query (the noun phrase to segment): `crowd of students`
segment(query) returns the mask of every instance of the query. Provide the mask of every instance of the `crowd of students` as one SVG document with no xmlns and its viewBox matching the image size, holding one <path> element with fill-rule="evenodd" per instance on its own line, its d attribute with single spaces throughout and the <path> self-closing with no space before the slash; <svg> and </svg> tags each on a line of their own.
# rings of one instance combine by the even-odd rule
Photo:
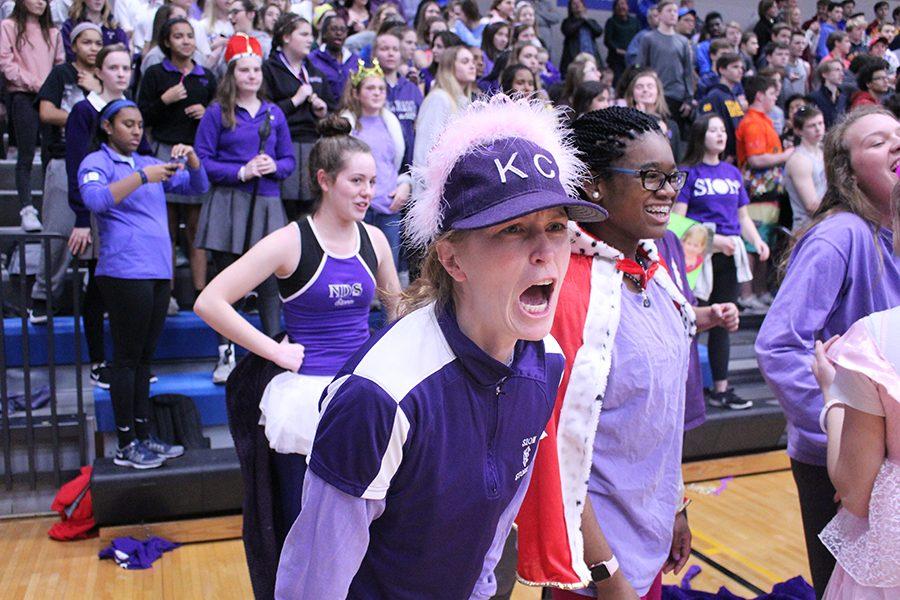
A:
<svg viewBox="0 0 900 600">
<path fill-rule="evenodd" d="M 446 351 L 465 357 L 473 386 L 497 378 L 496 395 L 521 370 L 550 368 L 525 359 L 526 347 L 499 352 L 490 339 L 542 339 L 503 311 L 514 305 L 549 324 L 565 358 L 556 427 L 545 431 L 563 450 L 575 438 L 587 441 L 562 463 L 542 451 L 533 477 L 524 433 L 526 477 L 502 482 L 506 502 L 491 518 L 483 548 L 493 563 L 469 583 L 487 590 L 499 561 L 514 508 L 520 504 L 520 576 L 565 587 L 586 579 L 584 562 L 608 569 L 594 593 L 658 596 L 661 572 L 683 567 L 690 545 L 679 467 L 683 431 L 704 422 L 705 403 L 738 411 L 753 406 L 728 384 L 729 332 L 737 328 L 739 310 L 770 310 L 757 343 L 761 369 L 787 412 L 791 453 L 816 590 L 822 593 L 835 563 L 817 537 L 836 511 L 817 414 L 824 401 L 809 366 L 816 340 L 842 334 L 857 320 L 900 304 L 900 266 L 891 246 L 890 191 L 900 159 L 897 11 L 879 1 L 872 16 L 855 12 L 855 2 L 818 2 L 816 15 L 803 15 L 794 1 L 760 0 L 756 23 L 743 25 L 710 11 L 701 21 L 690 0 L 616 1 L 605 25 L 590 17 L 582 0 L 571 0 L 564 16 L 549 2 L 494 0 L 485 16 L 474 0 L 303 2 L 108 0 L 16 0 L 0 6 L 0 67 L 17 157 L 15 175 L 23 229 L 68 235 L 50 246 L 50 272 L 41 264 L 32 293 L 31 323 L 47 321 L 47 300 L 60 294 L 71 254 L 85 260 L 89 273 L 83 315 L 94 384 L 111 389 L 118 437 L 117 464 L 152 469 L 185 451 L 150 435 L 150 364 L 167 315 L 180 311 L 172 294 L 176 248 L 188 258 L 196 310 L 221 336 L 213 382 L 229 385 L 229 399 L 238 448 L 271 447 L 272 459 L 244 465 L 249 486 L 270 485 L 268 509 L 259 489 L 246 500 L 272 527 L 272 540 L 245 540 L 256 593 L 272 594 L 279 551 L 286 546 L 283 593 L 367 585 L 355 579 L 322 582 L 304 548 L 333 542 L 302 529 L 301 483 L 309 465 L 314 493 L 328 508 L 355 513 L 360 528 L 381 514 L 383 543 L 405 530 L 384 498 L 395 474 L 419 495 L 396 454 L 418 427 L 432 425 L 433 400 L 423 405 L 428 368 L 446 369 Z M 516 237 L 571 242 L 572 262 L 522 291 L 503 269 Z M 530 177 L 537 189 L 552 179 L 583 200 L 506 211 L 508 191 Z M 380 383 L 372 368 L 394 369 L 383 355 L 401 350 L 422 353 L 421 378 Z M 355 473 L 336 462 L 354 428 L 373 438 Z M 586 507 L 581 542 L 561 545 L 546 524 L 566 522 Z M 373 302 L 391 319 L 409 314 L 379 342 L 367 341 Z M 695 331 L 706 329 L 713 387 L 702 389 Z M 410 326 L 432 331 L 450 346 L 415 348 L 399 333 Z M 372 411 L 351 416 L 345 407 L 379 384 L 386 395 Z M 42 213 L 31 203 L 31 174 L 38 145 L 44 174 Z M 497 188 L 469 146 L 495 153 Z M 254 294 L 262 332 L 239 314 Z M 557 251 L 539 244 L 527 250 L 539 266 Z M 370 579 L 396 557 L 365 559 Z M 102 331 L 107 313 L 114 345 L 107 365 Z M 415 469 L 441 457 L 444 449 L 424 448 Z M 823 347 L 818 367 L 827 397 L 831 386 Z M 254 358 L 237 367 L 234 343 L 251 350 Z M 548 573 L 543 557 L 556 551 L 562 570 Z M 566 230 L 559 206 L 582 217 Z M 563 37 L 557 68 L 548 41 Z M 556 107 L 572 138 L 559 140 Z M 648 432 L 640 441 L 621 438 L 619 430 Z M 494 97 L 528 97 L 529 103 L 485 101 Z M 594 288 L 615 290 L 602 307 Z M 416 310 L 437 302 L 436 320 Z M 326 519 L 319 504 L 304 519 Z M 333 487 L 362 501 L 336 499 Z M 648 431 L 647 414 L 665 415 Z M 859 483 L 845 475 L 843 491 Z"/>
</svg>

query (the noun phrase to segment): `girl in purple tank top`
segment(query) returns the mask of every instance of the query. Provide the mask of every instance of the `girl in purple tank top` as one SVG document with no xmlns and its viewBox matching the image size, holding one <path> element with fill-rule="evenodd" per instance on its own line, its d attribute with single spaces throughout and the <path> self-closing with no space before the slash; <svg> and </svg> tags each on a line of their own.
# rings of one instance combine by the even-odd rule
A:
<svg viewBox="0 0 900 600">
<path fill-rule="evenodd" d="M 194 311 L 219 333 L 254 353 L 241 362 L 254 363 L 253 369 L 237 368 L 228 383 L 229 418 L 245 477 L 251 472 L 245 497 L 272 497 L 275 543 L 278 550 L 299 511 L 303 477 L 318 418 L 318 400 L 335 374 L 369 337 L 368 318 L 372 300 L 377 291 L 391 319 L 400 287 L 389 244 L 381 230 L 362 223 L 372 199 L 376 167 L 368 144 L 349 136 L 350 124 L 343 118 L 331 116 L 320 124 L 321 137 L 311 152 L 308 165 L 315 206 L 312 216 L 272 232 L 209 284 L 196 302 Z M 279 343 L 258 330 L 232 308 L 232 304 L 273 274 L 277 277 L 287 334 Z M 248 408 L 249 397 L 230 397 L 250 380 L 259 381 L 268 374 L 270 381 L 260 384 L 260 393 L 252 401 L 250 430 L 259 430 L 256 424 L 263 425 L 273 471 L 262 476 L 252 471 L 256 465 L 242 453 L 238 433 L 244 423 L 236 423 L 235 403 Z M 252 575 L 255 561 L 250 548 L 258 539 L 245 540 Z M 271 479 L 271 489 L 259 489 L 260 482 Z M 258 531 L 246 531 L 245 536 L 266 536 Z M 277 562 L 278 552 L 263 559 Z"/>
</svg>

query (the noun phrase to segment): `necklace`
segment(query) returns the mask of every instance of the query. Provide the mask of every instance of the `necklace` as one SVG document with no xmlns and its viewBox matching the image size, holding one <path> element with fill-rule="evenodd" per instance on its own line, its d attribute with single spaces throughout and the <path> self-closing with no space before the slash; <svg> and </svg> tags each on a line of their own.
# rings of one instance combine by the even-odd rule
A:
<svg viewBox="0 0 900 600">
<path fill-rule="evenodd" d="M 646 288 L 658 267 L 658 263 L 651 263 L 647 266 L 648 260 L 641 256 L 636 256 L 636 260 L 624 259 L 617 260 L 616 264 L 616 268 L 622 272 L 623 276 L 636 285 L 638 288 L 642 298 L 642 305 L 646 308 L 651 307 L 651 302 L 646 292 Z"/>
</svg>

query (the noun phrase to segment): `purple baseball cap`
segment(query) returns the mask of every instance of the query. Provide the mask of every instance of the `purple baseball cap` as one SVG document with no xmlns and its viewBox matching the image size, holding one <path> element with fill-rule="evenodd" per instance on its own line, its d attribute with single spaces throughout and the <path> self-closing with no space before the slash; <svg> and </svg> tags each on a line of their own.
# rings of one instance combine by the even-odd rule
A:
<svg viewBox="0 0 900 600">
<path fill-rule="evenodd" d="M 510 137 L 493 141 L 464 154 L 453 167 L 443 189 L 444 209 L 440 231 L 479 229 L 499 224 L 531 213 L 558 207 L 564 208 L 571 220 L 582 222 L 597 222 L 607 219 L 608 213 L 596 204 L 569 197 L 560 181 L 559 168 L 552 154 L 529 140 L 516 137 Z"/>
</svg>

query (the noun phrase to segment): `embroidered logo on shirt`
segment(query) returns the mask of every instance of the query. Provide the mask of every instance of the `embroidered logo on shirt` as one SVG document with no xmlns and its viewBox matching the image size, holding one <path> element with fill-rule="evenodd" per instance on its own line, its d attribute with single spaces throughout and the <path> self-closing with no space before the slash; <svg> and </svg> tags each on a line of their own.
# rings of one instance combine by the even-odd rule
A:
<svg viewBox="0 0 900 600">
<path fill-rule="evenodd" d="M 539 438 L 536 436 L 532 436 L 523 439 L 522 442 L 523 454 L 522 459 L 523 469 L 516 473 L 515 480 L 517 481 L 527 473 L 529 463 L 532 457 L 533 452 L 533 448 Z"/>
<path fill-rule="evenodd" d="M 334 306 L 339 307 L 354 304 L 354 298 L 361 296 L 363 292 L 363 284 L 358 282 L 350 284 L 328 284 L 329 295 L 329 299 L 335 299 Z"/>
</svg>

